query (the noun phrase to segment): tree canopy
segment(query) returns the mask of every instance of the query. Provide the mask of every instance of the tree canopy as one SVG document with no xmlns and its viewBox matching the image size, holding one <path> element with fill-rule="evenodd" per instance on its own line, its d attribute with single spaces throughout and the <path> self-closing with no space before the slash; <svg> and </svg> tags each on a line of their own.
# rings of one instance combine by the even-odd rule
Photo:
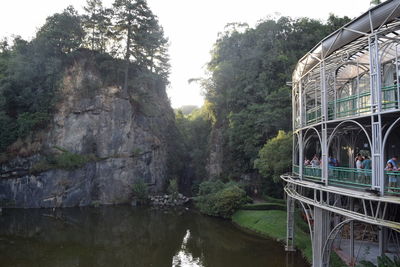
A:
<svg viewBox="0 0 400 267">
<path fill-rule="evenodd" d="M 323 38 L 350 20 L 346 17 L 342 18 L 330 15 L 326 23 L 316 20 L 306 18 L 294 19 L 287 17 L 282 17 L 278 19 L 269 19 L 262 21 L 253 29 L 244 24 L 229 24 L 223 33 L 221 33 L 212 50 L 212 57 L 208 65 L 209 77 L 202 82 L 212 116 L 216 118 L 215 128 L 222 130 L 224 138 L 223 151 L 223 177 L 239 178 L 242 174 L 258 172 L 254 169 L 254 163 L 259 151 L 266 141 L 275 136 L 279 130 L 288 131 L 291 127 L 291 88 L 285 84 L 291 81 L 292 72 L 298 60 L 310 49 Z"/>
</svg>

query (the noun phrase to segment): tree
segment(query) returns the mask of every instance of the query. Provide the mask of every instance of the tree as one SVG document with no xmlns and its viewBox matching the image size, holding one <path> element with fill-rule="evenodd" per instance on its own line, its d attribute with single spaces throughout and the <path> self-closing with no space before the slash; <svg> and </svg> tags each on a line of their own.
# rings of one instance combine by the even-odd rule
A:
<svg viewBox="0 0 400 267">
<path fill-rule="evenodd" d="M 162 75 L 165 78 L 168 74 L 169 67 L 168 58 L 166 51 L 167 47 L 167 41 L 164 37 L 162 28 L 160 27 L 156 18 L 149 8 L 145 0 L 117 0 L 113 3 L 115 19 L 115 36 L 116 40 L 125 40 L 124 54 L 124 58 L 126 62 L 125 70 L 124 89 L 126 92 L 128 83 L 129 66 L 131 59 L 139 66 L 143 67 Z"/>
<path fill-rule="evenodd" d="M 136 53 L 140 65 L 145 66 L 152 72 L 154 72 L 162 76 L 166 81 L 169 73 L 170 64 L 169 66 L 169 58 L 167 53 L 168 49 L 168 40 L 164 37 L 164 33 L 162 27 L 160 26 L 156 17 L 152 15 L 138 30 L 138 32 L 135 37 L 136 49 L 138 50 Z"/>
<path fill-rule="evenodd" d="M 258 169 L 261 175 L 267 178 L 272 179 L 276 182 L 280 180 L 280 175 L 290 171 L 291 166 L 292 152 L 292 136 L 290 132 L 286 133 L 283 131 L 279 131 L 277 136 L 267 141 L 267 142 L 259 152 L 257 158 L 254 163 L 254 167 Z"/>
<path fill-rule="evenodd" d="M 213 117 L 215 122 L 213 127 L 223 134 L 223 143 L 219 145 L 222 161 L 222 176 L 238 179 L 245 173 L 257 179 L 257 171 L 254 167 L 254 161 L 265 142 L 275 136 L 279 130 L 289 131 L 291 124 L 291 89 L 285 84 L 290 80 L 294 68 L 298 60 L 320 40 L 350 20 L 346 17 L 342 18 L 331 15 L 324 25 L 321 21 L 306 18 L 294 19 L 287 17 L 282 17 L 276 20 L 270 19 L 261 22 L 254 28 L 249 28 L 245 25 L 235 24 L 228 25 L 224 32 L 220 34 L 212 50 L 212 58 L 207 67 L 210 74 L 208 78 L 202 81 L 203 88 Z"/>
<path fill-rule="evenodd" d="M 87 36 L 86 40 L 86 44 L 93 50 L 99 51 L 101 53 L 105 52 L 108 41 L 112 34 L 111 31 L 111 25 L 112 27 L 111 19 L 112 11 L 103 7 L 101 0 L 87 0 L 86 5 L 84 9 L 86 13 L 82 18 L 83 26 Z"/>
<path fill-rule="evenodd" d="M 40 45 L 43 50 L 47 49 L 48 52 L 52 52 L 54 55 L 61 54 L 69 53 L 79 48 L 82 44 L 85 33 L 81 25 L 81 18 L 73 7 L 69 6 L 61 13 L 57 13 L 47 18 L 45 25 L 41 27 L 36 36 L 36 42 L 41 42 Z"/>
<path fill-rule="evenodd" d="M 145 1 L 139 0 L 140 1 L 128 0 L 117 0 L 113 3 L 115 19 L 115 38 L 121 40 L 125 40 L 124 57 L 126 64 L 125 68 L 124 87 L 124 91 L 127 92 L 128 82 L 129 68 L 130 62 L 132 55 L 136 61 L 140 60 L 139 50 L 136 46 L 135 50 L 135 38 L 141 25 L 143 25 L 145 20 L 152 14 Z"/>
<path fill-rule="evenodd" d="M 0 136 L 0 152 L 4 150 L 18 138 L 22 138 L 39 128 L 43 128 L 47 123 L 53 110 L 53 106 L 61 75 L 64 68 L 67 64 L 69 55 L 81 46 L 84 33 L 81 26 L 80 17 L 72 7 L 68 7 L 61 13 L 54 14 L 46 19 L 46 23 L 39 29 L 35 38 L 29 42 L 19 37 L 14 38 L 11 48 L 7 43 L 2 42 L 0 54 L 0 121 L 2 132 Z"/>
</svg>

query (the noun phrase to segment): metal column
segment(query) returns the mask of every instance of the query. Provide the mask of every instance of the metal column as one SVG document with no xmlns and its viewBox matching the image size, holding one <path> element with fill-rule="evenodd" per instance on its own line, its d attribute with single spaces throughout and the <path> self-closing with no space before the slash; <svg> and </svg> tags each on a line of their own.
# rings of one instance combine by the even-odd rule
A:
<svg viewBox="0 0 400 267">
<path fill-rule="evenodd" d="M 329 267 L 329 261 L 324 261 L 323 253 L 323 248 L 327 239 L 329 232 L 330 221 L 329 218 L 329 212 L 321 208 L 314 206 L 314 222 L 313 247 L 313 267 Z"/>
<path fill-rule="evenodd" d="M 327 135 L 327 124 L 326 122 L 328 118 L 328 104 L 326 84 L 325 66 L 325 62 L 323 59 L 320 63 L 321 96 L 321 106 L 322 104 L 321 111 L 322 120 L 321 129 L 322 134 L 321 139 L 321 158 L 323 163 L 322 166 L 322 181 L 326 184 L 328 184 L 328 158 Z"/>
<path fill-rule="evenodd" d="M 377 34 L 372 34 L 369 38 L 370 67 L 370 81 L 371 103 L 371 109 L 372 117 L 371 115 L 372 135 L 372 181 L 372 188 L 379 190 L 383 195 L 384 191 L 384 174 L 382 162 L 382 135 L 381 128 L 382 130 L 380 111 L 381 113 L 381 70 L 379 54 L 379 48 L 378 39 L 379 39 Z"/>
<path fill-rule="evenodd" d="M 292 198 L 288 196 L 287 201 L 287 234 L 285 250 L 288 251 L 295 251 L 294 240 L 294 221 L 295 203 L 295 199 Z"/>
</svg>

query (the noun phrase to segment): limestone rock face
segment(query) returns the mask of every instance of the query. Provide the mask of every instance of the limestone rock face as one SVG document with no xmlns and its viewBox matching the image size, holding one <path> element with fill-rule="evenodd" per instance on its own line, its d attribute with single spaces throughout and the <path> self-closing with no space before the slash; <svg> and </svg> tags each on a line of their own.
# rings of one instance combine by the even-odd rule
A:
<svg viewBox="0 0 400 267">
<path fill-rule="evenodd" d="M 65 73 L 53 118 L 48 128 L 40 134 L 41 145 L 39 150 L 32 155 L 24 158 L 18 157 L 1 165 L 0 172 L 0 205 L 19 207 L 60 207 L 81 206 L 93 204 L 112 204 L 130 202 L 133 182 L 142 178 L 156 193 L 163 188 L 167 172 L 167 156 L 168 152 L 167 135 L 168 131 L 174 124 L 174 116 L 163 85 L 149 82 L 144 82 L 125 92 L 119 86 L 105 86 L 95 66 L 83 58 L 77 62 Z M 52 151 L 56 146 L 77 154 L 93 154 L 99 159 L 75 170 L 65 170 L 55 169 L 33 175 L 29 171 L 33 164 L 41 159 L 43 154 Z"/>
</svg>

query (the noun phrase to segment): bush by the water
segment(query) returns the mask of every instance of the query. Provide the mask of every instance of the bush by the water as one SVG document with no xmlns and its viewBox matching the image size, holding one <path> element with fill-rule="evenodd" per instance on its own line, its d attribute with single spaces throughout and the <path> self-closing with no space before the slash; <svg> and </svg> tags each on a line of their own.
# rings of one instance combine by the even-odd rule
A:
<svg viewBox="0 0 400 267">
<path fill-rule="evenodd" d="M 137 200 L 144 202 L 148 200 L 148 187 L 146 183 L 141 179 L 140 179 L 133 183 L 133 185 L 132 188 L 134 196 Z"/>
<path fill-rule="evenodd" d="M 168 194 L 170 194 L 173 199 L 177 199 L 179 194 L 178 183 L 176 178 L 169 180 L 169 184 L 167 190 Z"/>
<path fill-rule="evenodd" d="M 240 188 L 237 184 L 231 182 L 225 184 L 220 181 L 207 181 L 200 184 L 199 191 L 199 195 L 195 198 L 196 204 L 200 211 L 201 212 L 208 215 L 221 217 L 226 218 L 230 218 L 234 212 L 238 209 L 243 205 L 251 201 L 244 190 Z"/>
</svg>

